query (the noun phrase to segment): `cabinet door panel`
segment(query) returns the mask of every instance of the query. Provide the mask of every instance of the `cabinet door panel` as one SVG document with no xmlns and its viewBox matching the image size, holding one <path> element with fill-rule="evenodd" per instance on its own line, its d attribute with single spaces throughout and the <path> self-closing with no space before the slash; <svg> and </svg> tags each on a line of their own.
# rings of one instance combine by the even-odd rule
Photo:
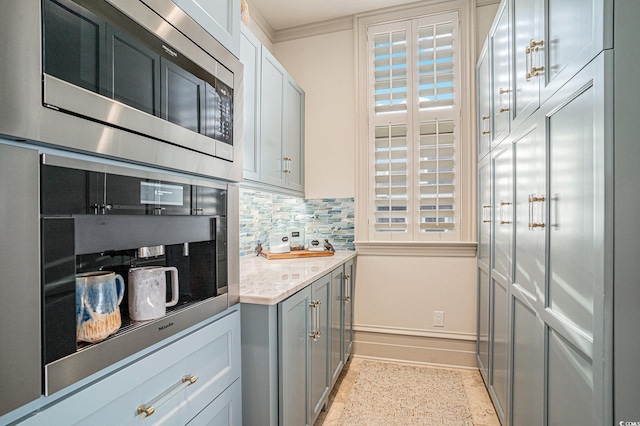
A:
<svg viewBox="0 0 640 426">
<path fill-rule="evenodd" d="M 491 160 L 487 158 L 478 164 L 478 198 L 480 213 L 478 219 L 479 222 L 478 227 L 478 263 L 490 268 L 491 234 L 492 220 L 491 179 Z"/>
<path fill-rule="evenodd" d="M 520 301 L 514 298 L 513 313 L 513 380 L 513 387 L 512 392 L 513 398 L 512 415 L 512 425 L 542 425 L 544 409 L 543 398 L 544 393 L 543 384 L 544 373 L 543 344 L 543 326 L 536 313 Z"/>
<path fill-rule="evenodd" d="M 331 275 L 329 274 L 312 284 L 312 300 L 320 303 L 317 307 L 308 311 L 318 310 L 313 313 L 317 315 L 315 329 L 321 333 L 317 340 L 310 340 L 310 348 L 308 366 L 309 370 L 309 393 L 310 397 L 309 402 L 309 415 L 308 424 L 313 424 L 324 405 L 329 392 L 329 352 L 330 346 L 329 342 L 330 334 L 329 330 L 330 306 Z"/>
<path fill-rule="evenodd" d="M 572 322 L 590 335 L 593 335 L 594 292 L 602 286 L 604 255 L 603 249 L 604 225 L 603 150 L 602 141 L 594 137 L 594 90 L 592 86 L 552 114 L 548 119 L 550 181 L 549 185 L 550 203 L 550 221 L 549 244 L 550 250 L 548 306 L 556 313 Z"/>
<path fill-rule="evenodd" d="M 490 319 L 490 287 L 489 274 L 484 270 L 479 267 L 478 272 L 478 320 L 477 355 L 479 363 L 479 367 L 484 378 L 488 383 L 489 365 Z"/>
<path fill-rule="evenodd" d="M 545 68 L 542 82 L 544 86 L 542 90 L 541 103 L 543 103 L 570 79 L 603 49 L 612 47 L 612 38 L 607 32 L 612 32 L 605 23 L 605 18 L 611 16 L 612 2 L 605 0 L 547 0 L 544 13 L 546 31 L 543 50 Z"/>
<path fill-rule="evenodd" d="M 545 261 L 546 198 L 545 175 L 545 154 L 544 139 L 540 133 L 540 127 L 533 127 L 515 141 L 514 148 L 515 172 L 515 255 L 514 282 L 527 292 L 534 300 L 542 296 L 544 287 Z"/>
<path fill-rule="evenodd" d="M 260 69 L 261 46 L 258 40 L 251 34 L 249 30 L 243 28 L 241 39 L 240 59 L 244 66 L 244 87 L 243 146 L 243 178 L 256 181 L 260 179 Z"/>
<path fill-rule="evenodd" d="M 343 331 L 343 352 L 344 350 L 343 360 L 346 364 L 347 359 L 351 356 L 353 343 L 353 305 L 355 302 L 354 293 L 355 295 L 355 286 L 356 266 L 355 262 L 352 260 L 345 264 L 344 268 L 345 278 L 344 292 L 346 299 L 343 304 L 343 316 L 344 320 Z"/>
<path fill-rule="evenodd" d="M 261 126 L 261 179 L 266 183 L 280 186 L 284 185 L 284 177 L 283 168 L 284 164 L 282 148 L 283 118 L 283 91 L 285 82 L 284 71 L 267 50 L 263 47 L 262 65 L 261 112 L 260 122 Z"/>
<path fill-rule="evenodd" d="M 542 75 L 534 71 L 530 68 L 539 66 L 540 58 L 543 58 L 541 48 L 536 44 L 542 40 L 543 4 L 542 0 L 513 0 L 513 60 L 514 64 L 513 83 L 514 88 L 513 95 L 513 118 L 515 127 L 539 107 L 539 86 Z"/>
<path fill-rule="evenodd" d="M 547 232 L 548 255 L 545 309 L 540 314 L 547 326 L 549 424 L 560 424 L 563 420 L 569 423 L 604 424 L 611 421 L 607 419 L 604 395 L 608 392 L 606 364 L 607 342 L 605 335 L 607 319 L 605 308 L 607 274 L 605 270 L 606 252 L 605 213 L 609 208 L 605 203 L 605 161 L 610 157 L 604 143 L 608 139 L 605 127 L 607 74 L 613 71 L 607 66 L 613 54 L 606 50 L 561 88 L 544 106 L 548 159 L 549 228 Z"/>
<path fill-rule="evenodd" d="M 499 10 L 495 30 L 491 37 L 492 55 L 492 73 L 493 77 L 492 92 L 492 104 L 493 114 L 491 114 L 493 122 L 492 144 L 494 146 L 507 136 L 510 130 L 511 88 L 511 81 L 510 76 L 511 72 L 509 10 L 508 2 L 505 1 Z"/>
<path fill-rule="evenodd" d="M 289 188 L 300 191 L 304 191 L 304 162 L 303 151 L 304 129 L 304 92 L 293 81 L 289 80 L 285 84 L 283 114 L 283 133 L 282 138 L 283 148 L 282 155 L 287 158 L 288 164 L 285 169 L 287 185 Z"/>
<path fill-rule="evenodd" d="M 548 385 L 547 389 L 548 411 L 548 425 L 592 425 L 601 424 L 594 414 L 593 393 L 593 367 L 591 361 L 560 335 L 550 329 L 548 345 L 549 349 L 548 360 Z"/>
<path fill-rule="evenodd" d="M 494 245 L 493 250 L 493 270 L 506 279 L 511 279 L 512 273 L 512 251 L 513 207 L 513 186 L 512 151 L 511 144 L 509 143 L 505 146 L 501 146 L 494 156 L 492 169 L 493 175 L 494 194 L 493 203 L 493 241 Z"/>
<path fill-rule="evenodd" d="M 331 339 L 330 358 L 330 362 L 331 384 L 335 383 L 341 371 L 344 362 L 342 345 L 343 339 L 344 322 L 343 317 L 343 305 L 345 296 L 343 291 L 344 285 L 344 277 L 343 268 L 341 267 L 332 272 L 331 279 L 331 301 L 330 332 Z"/>
<path fill-rule="evenodd" d="M 311 299 L 311 288 L 305 288 L 284 301 L 279 306 L 279 333 L 280 339 L 279 376 L 279 402 L 281 425 L 307 425 L 307 361 L 309 334 L 311 327 L 311 310 L 309 306 Z"/>
<path fill-rule="evenodd" d="M 171 0 L 184 11 L 205 30 L 213 36 L 231 52 L 237 56 L 240 48 L 240 0 Z"/>
<path fill-rule="evenodd" d="M 500 417 L 504 419 L 507 410 L 508 380 L 508 343 L 509 307 L 508 287 L 496 280 L 492 278 L 492 289 L 493 301 L 492 305 L 493 313 L 492 354 L 491 383 L 498 403 L 496 407 Z"/>
<path fill-rule="evenodd" d="M 479 60 L 477 70 L 478 104 L 478 158 L 481 159 L 489 152 L 491 139 L 491 112 L 490 103 L 491 93 L 490 68 L 488 52 L 488 41 L 484 47 Z"/>
</svg>

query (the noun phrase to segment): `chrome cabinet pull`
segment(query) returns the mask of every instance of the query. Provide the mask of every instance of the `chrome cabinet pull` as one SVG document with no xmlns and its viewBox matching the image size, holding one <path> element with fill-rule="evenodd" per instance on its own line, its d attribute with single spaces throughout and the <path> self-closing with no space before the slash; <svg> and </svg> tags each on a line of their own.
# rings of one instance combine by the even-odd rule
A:
<svg viewBox="0 0 640 426">
<path fill-rule="evenodd" d="M 143 418 L 153 415 L 158 408 L 167 402 L 185 388 L 193 384 L 198 380 L 198 376 L 192 375 L 185 375 L 179 382 L 158 396 L 148 404 L 143 404 L 138 407 L 136 411 L 136 415 L 140 415 Z"/>
<path fill-rule="evenodd" d="M 289 174 L 292 173 L 292 158 L 287 156 L 286 156 L 284 157 L 283 158 L 284 162 L 283 167 L 283 173 Z"/>
<path fill-rule="evenodd" d="M 545 226 L 544 219 L 544 212 L 543 205 L 539 209 L 539 220 L 536 222 L 534 217 L 536 216 L 535 211 L 535 207 L 534 203 L 544 203 L 547 199 L 543 196 L 539 197 L 532 193 L 528 198 L 529 208 L 529 225 L 528 223 L 529 230 L 533 230 L 537 228 L 542 230 Z"/>
<path fill-rule="evenodd" d="M 508 89 L 499 88 L 499 113 L 501 113 L 506 112 L 510 110 L 507 106 L 506 109 L 503 105 L 503 94 L 507 94 L 511 91 Z"/>
<path fill-rule="evenodd" d="M 490 214 L 491 205 L 487 204 L 483 205 L 482 206 L 482 223 L 491 223 Z M 490 209 L 488 211 L 488 216 L 489 218 L 487 220 L 487 214 L 484 213 L 488 210 L 486 209 Z"/>
<path fill-rule="evenodd" d="M 308 305 L 313 309 L 312 316 L 312 330 L 309 337 L 316 341 L 318 340 L 321 334 L 320 329 L 320 324 L 319 311 L 318 307 L 321 303 L 318 299 L 317 301 L 313 301 Z"/>
<path fill-rule="evenodd" d="M 490 116 L 488 115 L 483 115 L 481 118 L 482 129 L 481 134 L 484 135 L 490 134 L 490 130 L 485 130 L 485 121 L 490 119 Z"/>
<path fill-rule="evenodd" d="M 349 303 L 351 299 L 351 293 L 350 295 L 351 288 L 349 280 L 350 280 L 350 275 L 346 274 L 348 275 L 344 275 L 344 285 L 345 283 L 344 292 L 345 296 L 343 299 L 344 302 Z"/>
<path fill-rule="evenodd" d="M 532 39 L 530 42 L 529 47 L 531 55 L 530 67 L 527 75 L 528 79 L 532 77 L 539 77 L 541 72 L 544 72 L 544 65 L 537 66 L 533 59 L 533 53 L 536 53 L 536 57 L 537 59 L 540 48 L 544 46 L 544 40 L 536 41 Z"/>
<path fill-rule="evenodd" d="M 504 216 L 503 207 L 506 206 L 510 206 L 513 204 L 510 202 L 501 201 L 499 205 L 500 206 L 499 211 L 499 215 L 500 219 L 499 224 L 502 225 L 507 225 L 513 223 L 510 221 L 504 220 Z"/>
</svg>

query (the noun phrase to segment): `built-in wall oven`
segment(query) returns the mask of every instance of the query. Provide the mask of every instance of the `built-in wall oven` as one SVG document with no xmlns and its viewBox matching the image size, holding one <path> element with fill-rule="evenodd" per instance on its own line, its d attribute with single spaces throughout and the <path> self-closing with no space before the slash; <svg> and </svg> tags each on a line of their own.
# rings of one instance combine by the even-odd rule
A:
<svg viewBox="0 0 640 426">
<path fill-rule="evenodd" d="M 181 9 L 170 0 L 22 0 L 18 2 L 3 0 L 0 18 L 0 37 L 10 43 L 0 62 L 0 88 L 4 101 L 0 103 L 0 134 L 18 140 L 24 139 L 112 157 L 236 181 L 242 180 L 242 66 L 238 59 L 207 33 Z"/>
</svg>

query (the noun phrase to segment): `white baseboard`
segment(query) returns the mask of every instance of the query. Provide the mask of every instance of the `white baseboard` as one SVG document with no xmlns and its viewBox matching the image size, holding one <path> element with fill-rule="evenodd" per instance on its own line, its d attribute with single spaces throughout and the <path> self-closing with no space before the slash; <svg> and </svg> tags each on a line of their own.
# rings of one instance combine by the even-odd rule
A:
<svg viewBox="0 0 640 426">
<path fill-rule="evenodd" d="M 389 329 L 366 327 L 360 327 L 354 331 L 354 346 L 353 353 L 355 357 L 388 361 L 454 368 L 462 368 L 473 369 L 477 368 L 475 352 L 476 348 L 475 340 L 470 340 L 467 335 L 462 338 L 453 338 L 451 334 L 447 334 L 447 337 L 429 335 L 425 332 L 421 335 L 417 333 L 405 334 L 400 333 L 398 329 Z"/>
</svg>

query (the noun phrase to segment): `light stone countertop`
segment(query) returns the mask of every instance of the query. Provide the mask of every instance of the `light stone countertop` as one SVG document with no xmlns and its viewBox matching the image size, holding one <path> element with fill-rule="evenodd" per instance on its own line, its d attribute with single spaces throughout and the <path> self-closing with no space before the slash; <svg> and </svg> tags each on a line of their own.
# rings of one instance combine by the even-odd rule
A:
<svg viewBox="0 0 640 426">
<path fill-rule="evenodd" d="M 327 274 L 337 267 L 349 260 L 356 257 L 356 251 L 337 251 L 333 256 L 290 259 L 269 260 L 260 256 L 247 255 L 240 258 L 240 303 L 246 303 L 272 305 L 276 304 Z"/>
</svg>

